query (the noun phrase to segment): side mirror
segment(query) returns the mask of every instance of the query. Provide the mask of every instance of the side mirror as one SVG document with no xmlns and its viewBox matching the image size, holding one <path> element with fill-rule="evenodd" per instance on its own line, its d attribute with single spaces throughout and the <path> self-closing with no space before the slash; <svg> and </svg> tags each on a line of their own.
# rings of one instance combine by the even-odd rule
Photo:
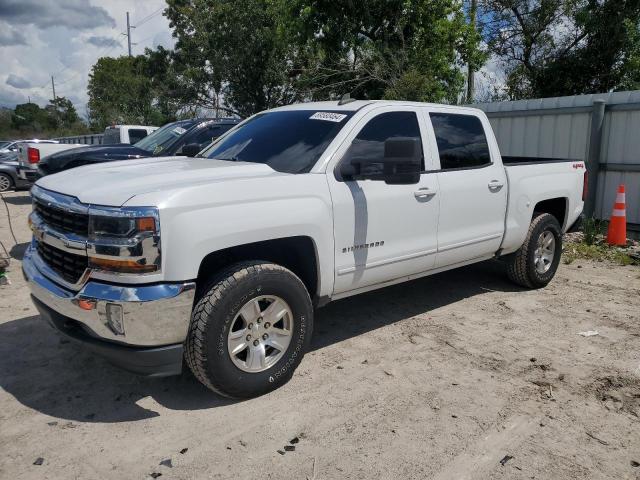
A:
<svg viewBox="0 0 640 480">
<path fill-rule="evenodd" d="M 191 143 L 193 144 L 188 144 L 183 146 L 182 149 L 182 155 L 184 155 L 188 157 L 195 157 L 202 149 L 200 145 L 196 143 Z"/>
<path fill-rule="evenodd" d="M 422 168 L 422 152 L 419 138 L 396 137 L 387 139 L 384 146 L 384 170 L 383 175 L 385 183 L 390 184 L 417 184 L 420 179 L 420 175 Z"/>
</svg>

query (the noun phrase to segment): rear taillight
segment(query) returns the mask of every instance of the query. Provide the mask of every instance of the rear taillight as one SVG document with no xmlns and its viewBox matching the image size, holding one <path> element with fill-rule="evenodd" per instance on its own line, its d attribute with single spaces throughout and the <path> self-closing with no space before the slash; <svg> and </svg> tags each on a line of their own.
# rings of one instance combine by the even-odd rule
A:
<svg viewBox="0 0 640 480">
<path fill-rule="evenodd" d="M 36 148 L 29 147 L 27 153 L 27 155 L 29 163 L 34 164 L 38 163 L 40 160 L 40 154 L 38 149 Z"/>
<path fill-rule="evenodd" d="M 584 173 L 583 179 L 583 183 L 582 200 L 586 202 L 588 187 L 588 173 L 586 170 Z"/>
</svg>

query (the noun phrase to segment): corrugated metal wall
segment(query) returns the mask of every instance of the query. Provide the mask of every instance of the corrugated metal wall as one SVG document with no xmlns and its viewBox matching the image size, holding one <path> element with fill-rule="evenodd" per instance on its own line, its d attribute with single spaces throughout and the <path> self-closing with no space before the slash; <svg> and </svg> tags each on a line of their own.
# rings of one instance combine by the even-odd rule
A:
<svg viewBox="0 0 640 480">
<path fill-rule="evenodd" d="M 595 101 L 605 101 L 599 158 L 599 166 L 595 210 L 596 217 L 608 219 L 613 205 L 618 184 L 624 183 L 627 191 L 627 220 L 633 229 L 640 228 L 640 91 L 601 94 L 479 104 L 473 105 L 486 112 L 495 131 L 502 153 L 511 156 L 521 156 L 571 158 L 587 161 L 594 156 L 589 155 L 592 131 L 591 124 Z"/>
</svg>

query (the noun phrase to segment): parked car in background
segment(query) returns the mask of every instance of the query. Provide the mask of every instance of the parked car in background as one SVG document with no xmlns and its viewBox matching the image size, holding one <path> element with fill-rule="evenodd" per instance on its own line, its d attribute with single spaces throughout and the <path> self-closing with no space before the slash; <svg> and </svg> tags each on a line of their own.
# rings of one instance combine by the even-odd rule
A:
<svg viewBox="0 0 640 480">
<path fill-rule="evenodd" d="M 18 151 L 18 147 L 20 143 L 28 142 L 32 143 L 47 144 L 56 144 L 60 142 L 53 140 L 45 140 L 34 139 L 30 140 L 16 140 L 5 142 L 1 142 L 7 144 L 0 146 L 0 155 Z"/>
<path fill-rule="evenodd" d="M 33 182 L 38 178 L 37 171 L 37 164 L 48 156 L 54 153 L 75 148 L 82 146 L 81 144 L 70 144 L 39 142 L 22 142 L 18 144 L 18 155 L 17 159 L 19 163 L 18 170 L 20 178 Z"/>
<path fill-rule="evenodd" d="M 102 145 L 127 144 L 134 144 L 141 140 L 159 128 L 155 126 L 129 125 L 114 125 L 106 128 L 102 138 Z"/>
<path fill-rule="evenodd" d="M 36 306 L 49 324 L 120 366 L 147 375 L 179 374 L 185 363 L 205 386 L 228 397 L 245 398 L 264 394 L 288 382 L 309 346 L 313 330 L 314 308 L 342 298 L 489 259 L 502 258 L 511 281 L 525 288 L 543 288 L 553 279 L 560 261 L 563 235 L 581 216 L 586 188 L 586 171 L 584 161 L 503 158 L 486 114 L 471 108 L 410 102 L 354 101 L 299 104 L 258 113 L 192 158 L 145 159 L 85 167 L 38 180 L 32 191 L 34 209 L 29 218 L 34 236 L 21 264 Z"/>
<path fill-rule="evenodd" d="M 237 124 L 239 120 L 230 118 L 214 119 L 203 118 L 177 121 L 166 125 L 155 131 L 138 142 L 134 145 L 103 145 L 85 146 L 60 152 L 43 159 L 37 165 L 37 176 L 41 177 L 83 165 L 147 157 L 161 157 L 175 155 L 193 156 L 217 138 Z"/>
<path fill-rule="evenodd" d="M 23 188 L 28 186 L 32 183 L 21 178 L 18 173 L 18 160 L 15 158 L 8 160 L 4 160 L 0 159 L 0 192 L 4 192 L 13 189 Z"/>
</svg>

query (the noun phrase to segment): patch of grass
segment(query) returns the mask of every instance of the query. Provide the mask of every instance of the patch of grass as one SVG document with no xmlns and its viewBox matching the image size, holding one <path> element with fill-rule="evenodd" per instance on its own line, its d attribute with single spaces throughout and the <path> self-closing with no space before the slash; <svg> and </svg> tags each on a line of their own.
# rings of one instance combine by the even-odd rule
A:
<svg viewBox="0 0 640 480">
<path fill-rule="evenodd" d="M 603 236 L 605 232 L 608 222 L 594 218 L 589 218 L 585 219 L 582 226 L 583 238 L 584 243 L 590 246 L 596 244 L 599 238 Z"/>
<path fill-rule="evenodd" d="M 565 264 L 570 264 L 577 259 L 587 259 L 597 261 L 608 261 L 622 266 L 640 264 L 639 262 L 623 251 L 616 247 L 612 247 L 606 244 L 587 244 L 585 239 L 585 242 L 566 242 L 563 247 L 563 258 Z"/>
</svg>

